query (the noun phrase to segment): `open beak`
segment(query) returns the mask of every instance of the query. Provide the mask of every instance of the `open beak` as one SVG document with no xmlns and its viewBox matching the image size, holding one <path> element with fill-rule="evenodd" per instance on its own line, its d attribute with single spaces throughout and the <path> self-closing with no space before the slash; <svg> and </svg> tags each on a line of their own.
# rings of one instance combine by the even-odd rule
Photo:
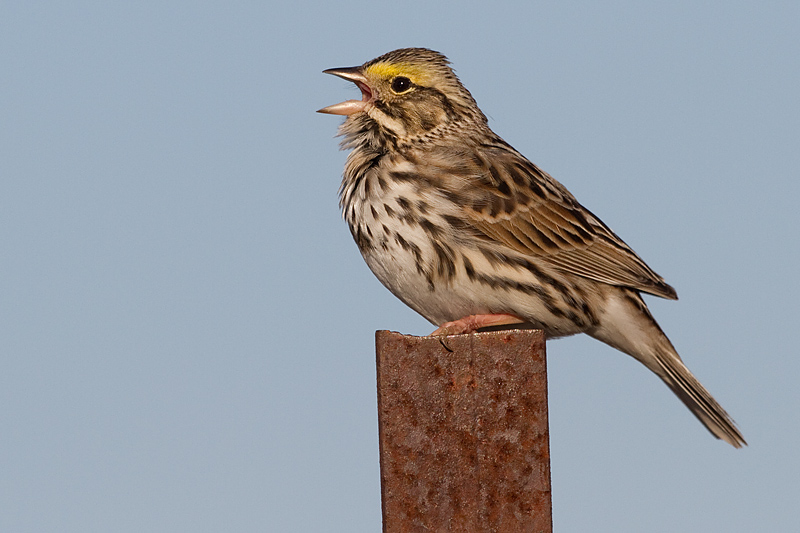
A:
<svg viewBox="0 0 800 533">
<path fill-rule="evenodd" d="M 323 108 L 317 111 L 320 113 L 339 115 L 349 115 L 363 111 L 373 98 L 373 94 L 367 83 L 367 81 L 361 71 L 361 67 L 351 67 L 347 68 L 335 68 L 322 71 L 327 74 L 331 74 L 352 82 L 358 86 L 362 93 L 362 100 L 349 100 Z"/>
</svg>

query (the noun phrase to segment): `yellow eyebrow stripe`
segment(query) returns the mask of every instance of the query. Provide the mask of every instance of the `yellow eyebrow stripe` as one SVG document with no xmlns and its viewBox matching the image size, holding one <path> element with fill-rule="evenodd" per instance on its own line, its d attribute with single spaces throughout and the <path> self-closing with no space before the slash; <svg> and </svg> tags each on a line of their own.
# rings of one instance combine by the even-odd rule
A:
<svg viewBox="0 0 800 533">
<path fill-rule="evenodd" d="M 370 74 L 385 79 L 390 79 L 400 75 L 407 77 L 414 83 L 420 85 L 425 85 L 429 77 L 426 71 L 418 66 L 407 63 L 391 63 L 381 62 L 369 66 L 365 69 Z"/>
</svg>

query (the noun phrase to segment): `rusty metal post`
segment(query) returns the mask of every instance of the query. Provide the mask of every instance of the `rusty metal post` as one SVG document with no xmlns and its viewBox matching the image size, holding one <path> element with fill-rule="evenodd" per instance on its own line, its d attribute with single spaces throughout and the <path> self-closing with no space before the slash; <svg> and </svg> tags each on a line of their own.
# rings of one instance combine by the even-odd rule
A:
<svg viewBox="0 0 800 533">
<path fill-rule="evenodd" d="M 552 532 L 552 520 L 545 342 L 543 332 L 536 330 L 512 330 L 446 337 L 445 346 L 437 338 L 407 336 L 387 331 L 376 331 L 380 455 L 383 527 L 384 533 L 429 532 Z"/>
</svg>

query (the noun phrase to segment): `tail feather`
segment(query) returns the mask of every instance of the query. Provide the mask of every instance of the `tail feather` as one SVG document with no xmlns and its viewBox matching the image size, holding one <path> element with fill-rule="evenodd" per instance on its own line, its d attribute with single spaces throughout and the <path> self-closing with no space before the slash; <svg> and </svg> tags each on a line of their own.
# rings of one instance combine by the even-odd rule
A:
<svg viewBox="0 0 800 533">
<path fill-rule="evenodd" d="M 606 301 L 605 312 L 598 327 L 588 332 L 592 336 L 634 357 L 661 378 L 688 408 L 713 435 L 737 448 L 747 444 L 742 435 L 729 415 L 694 376 L 684 364 L 669 340 L 653 318 L 640 296 L 633 290 L 611 293 Z"/>
<path fill-rule="evenodd" d="M 672 353 L 658 353 L 655 359 L 662 372 L 655 371 L 689 409 L 705 426 L 713 435 L 737 448 L 747 444 L 731 417 L 693 375 L 674 352 Z"/>
</svg>

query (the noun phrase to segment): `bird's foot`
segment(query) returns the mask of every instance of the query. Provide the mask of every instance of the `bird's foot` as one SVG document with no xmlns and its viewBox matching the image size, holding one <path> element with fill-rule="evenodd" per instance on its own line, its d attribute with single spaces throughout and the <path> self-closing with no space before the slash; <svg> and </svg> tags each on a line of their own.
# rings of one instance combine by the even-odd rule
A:
<svg viewBox="0 0 800 533">
<path fill-rule="evenodd" d="M 513 315 L 507 314 L 487 314 L 483 315 L 471 315 L 458 320 L 444 323 L 430 335 L 443 337 L 449 335 L 455 335 L 475 332 L 479 329 L 488 327 L 519 324 L 525 323 L 525 321 Z"/>
</svg>

